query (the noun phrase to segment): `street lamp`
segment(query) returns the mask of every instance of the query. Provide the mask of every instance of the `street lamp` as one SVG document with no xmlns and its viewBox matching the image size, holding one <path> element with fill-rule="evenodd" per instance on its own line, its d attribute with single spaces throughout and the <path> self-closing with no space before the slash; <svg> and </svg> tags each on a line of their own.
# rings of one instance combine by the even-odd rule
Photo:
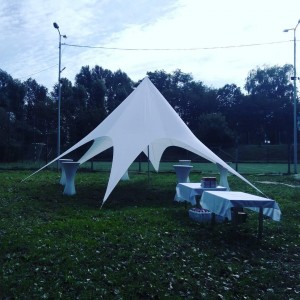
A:
<svg viewBox="0 0 300 300">
<path fill-rule="evenodd" d="M 58 83 L 58 124 L 57 143 L 57 156 L 59 156 L 61 151 L 60 150 L 60 128 L 61 126 L 60 127 L 61 116 L 60 118 L 61 112 L 60 113 L 61 105 L 61 72 L 64 70 L 61 70 L 61 37 L 66 38 L 68 37 L 65 35 L 61 35 L 58 24 L 55 21 L 53 24 L 55 30 L 56 28 L 59 34 L 59 56 Z"/>
<path fill-rule="evenodd" d="M 294 137 L 294 173 L 297 174 L 297 102 L 297 88 L 296 84 L 297 80 L 296 65 L 296 30 L 300 22 L 300 20 L 299 19 L 295 27 L 293 28 L 285 29 L 284 32 L 288 32 L 292 30 L 294 33 L 294 76 L 290 78 L 293 80 L 294 84 L 293 101 L 294 99 L 294 120 L 293 118 L 294 123 L 294 127 L 293 131 Z"/>
</svg>

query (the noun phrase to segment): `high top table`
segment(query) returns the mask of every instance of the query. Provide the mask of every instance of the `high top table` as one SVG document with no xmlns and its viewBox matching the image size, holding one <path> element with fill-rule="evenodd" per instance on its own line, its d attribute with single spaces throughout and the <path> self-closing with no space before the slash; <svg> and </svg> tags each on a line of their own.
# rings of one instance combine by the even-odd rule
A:
<svg viewBox="0 0 300 300">
<path fill-rule="evenodd" d="M 179 165 L 184 165 L 191 166 L 191 160 L 179 160 Z M 190 182 L 190 180 L 189 175 L 186 180 L 186 182 Z"/>
<path fill-rule="evenodd" d="M 173 165 L 174 168 L 176 173 L 178 183 L 182 183 L 189 182 L 189 176 L 190 172 L 193 167 L 194 166 L 186 165 Z"/>
<path fill-rule="evenodd" d="M 224 168 L 224 167 L 217 163 L 217 166 L 219 170 L 220 176 L 220 185 L 226 187 L 228 192 L 229 191 L 230 191 L 229 183 L 228 182 L 228 170 Z"/>
<path fill-rule="evenodd" d="M 191 160 L 179 160 L 179 164 L 182 165 L 191 165 Z"/>
<path fill-rule="evenodd" d="M 59 164 L 60 168 L 61 168 L 61 172 L 60 183 L 61 185 L 65 185 L 66 181 L 66 176 L 64 166 L 62 163 L 65 162 L 71 162 L 74 160 L 72 159 L 60 159 L 58 160 Z"/>
<path fill-rule="evenodd" d="M 76 194 L 75 185 L 75 178 L 76 172 L 80 164 L 79 162 L 75 162 L 65 161 L 66 162 L 62 162 L 62 164 L 64 167 L 66 177 L 66 181 L 65 186 L 63 193 L 64 195 L 68 195 L 70 196 Z"/>
<path fill-rule="evenodd" d="M 201 198 L 200 203 L 203 208 L 211 211 L 211 212 L 221 216 L 226 217 L 230 220 L 232 219 L 232 208 L 234 214 L 237 208 L 248 208 L 257 212 L 259 212 L 259 220 L 258 237 L 261 238 L 263 229 L 263 215 L 265 215 L 276 221 L 280 221 L 281 213 L 280 209 L 276 201 L 274 200 L 258 196 L 242 192 L 224 191 L 204 191 Z"/>
</svg>

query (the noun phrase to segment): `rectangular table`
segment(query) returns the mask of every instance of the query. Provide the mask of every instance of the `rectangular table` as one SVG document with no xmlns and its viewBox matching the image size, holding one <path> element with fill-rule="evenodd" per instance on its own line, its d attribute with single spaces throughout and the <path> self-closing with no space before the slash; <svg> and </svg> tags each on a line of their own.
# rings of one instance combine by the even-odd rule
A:
<svg viewBox="0 0 300 300">
<path fill-rule="evenodd" d="M 242 192 L 224 191 L 204 191 L 201 198 L 200 203 L 202 207 L 209 210 L 213 213 L 226 217 L 230 220 L 232 219 L 232 214 L 231 208 L 248 208 L 255 211 L 259 211 L 259 238 L 262 234 L 263 224 L 263 214 L 271 218 L 276 221 L 280 221 L 281 213 L 280 209 L 276 201 L 274 200 L 258 196 Z"/>
<path fill-rule="evenodd" d="M 197 196 L 201 196 L 204 191 L 226 191 L 226 187 L 218 186 L 215 188 L 205 188 L 201 186 L 201 183 L 178 183 L 176 187 L 176 190 L 175 201 L 182 202 L 186 201 L 191 203 L 192 205 L 196 205 L 197 203 L 196 198 Z"/>
</svg>

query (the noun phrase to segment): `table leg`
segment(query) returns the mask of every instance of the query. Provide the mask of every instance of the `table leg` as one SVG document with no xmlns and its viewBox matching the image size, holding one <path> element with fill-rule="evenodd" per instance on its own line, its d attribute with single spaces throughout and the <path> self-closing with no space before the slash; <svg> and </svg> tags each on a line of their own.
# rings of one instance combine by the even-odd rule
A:
<svg viewBox="0 0 300 300">
<path fill-rule="evenodd" d="M 263 208 L 260 207 L 259 210 L 259 217 L 258 232 L 258 238 L 260 239 L 262 238 L 263 226 Z"/>
<path fill-rule="evenodd" d="M 216 222 L 216 214 L 212 212 L 211 215 L 211 225 L 214 226 Z"/>
<path fill-rule="evenodd" d="M 232 222 L 235 228 L 237 226 L 238 222 L 238 209 L 237 207 L 233 207 L 232 210 Z"/>
</svg>

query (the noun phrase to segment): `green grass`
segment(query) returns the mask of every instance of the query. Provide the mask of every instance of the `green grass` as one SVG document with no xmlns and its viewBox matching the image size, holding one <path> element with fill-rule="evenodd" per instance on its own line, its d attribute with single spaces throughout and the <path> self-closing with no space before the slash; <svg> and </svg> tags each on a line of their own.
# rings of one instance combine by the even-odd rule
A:
<svg viewBox="0 0 300 300">
<path fill-rule="evenodd" d="M 176 181 L 174 173 L 151 173 L 149 183 L 147 174 L 130 172 L 131 181 L 119 183 L 101 210 L 100 207 L 109 175 L 105 172 L 79 172 L 76 177 L 76 195 L 71 197 L 62 196 L 63 188 L 58 184 L 60 175 L 54 171 L 43 171 L 24 182 L 20 183 L 31 171 L 1 171 L 0 179 L 0 299 L 259 299 L 300 299 L 300 257 L 299 253 L 300 239 L 300 188 L 293 188 L 280 184 L 265 184 L 260 182 L 269 181 L 300 186 L 300 181 L 291 176 L 266 175 L 262 176 L 252 174 L 246 177 L 266 194 L 278 202 L 282 211 L 282 222 L 276 222 L 265 219 L 263 240 L 257 240 L 257 214 L 251 212 L 247 222 L 235 230 L 230 223 L 214 226 L 196 223 L 188 218 L 188 212 L 183 204 L 173 203 Z M 230 175 L 229 182 L 232 189 L 254 193 L 253 189 L 235 177 Z M 192 171 L 191 180 L 198 181 L 206 174 Z"/>
</svg>

